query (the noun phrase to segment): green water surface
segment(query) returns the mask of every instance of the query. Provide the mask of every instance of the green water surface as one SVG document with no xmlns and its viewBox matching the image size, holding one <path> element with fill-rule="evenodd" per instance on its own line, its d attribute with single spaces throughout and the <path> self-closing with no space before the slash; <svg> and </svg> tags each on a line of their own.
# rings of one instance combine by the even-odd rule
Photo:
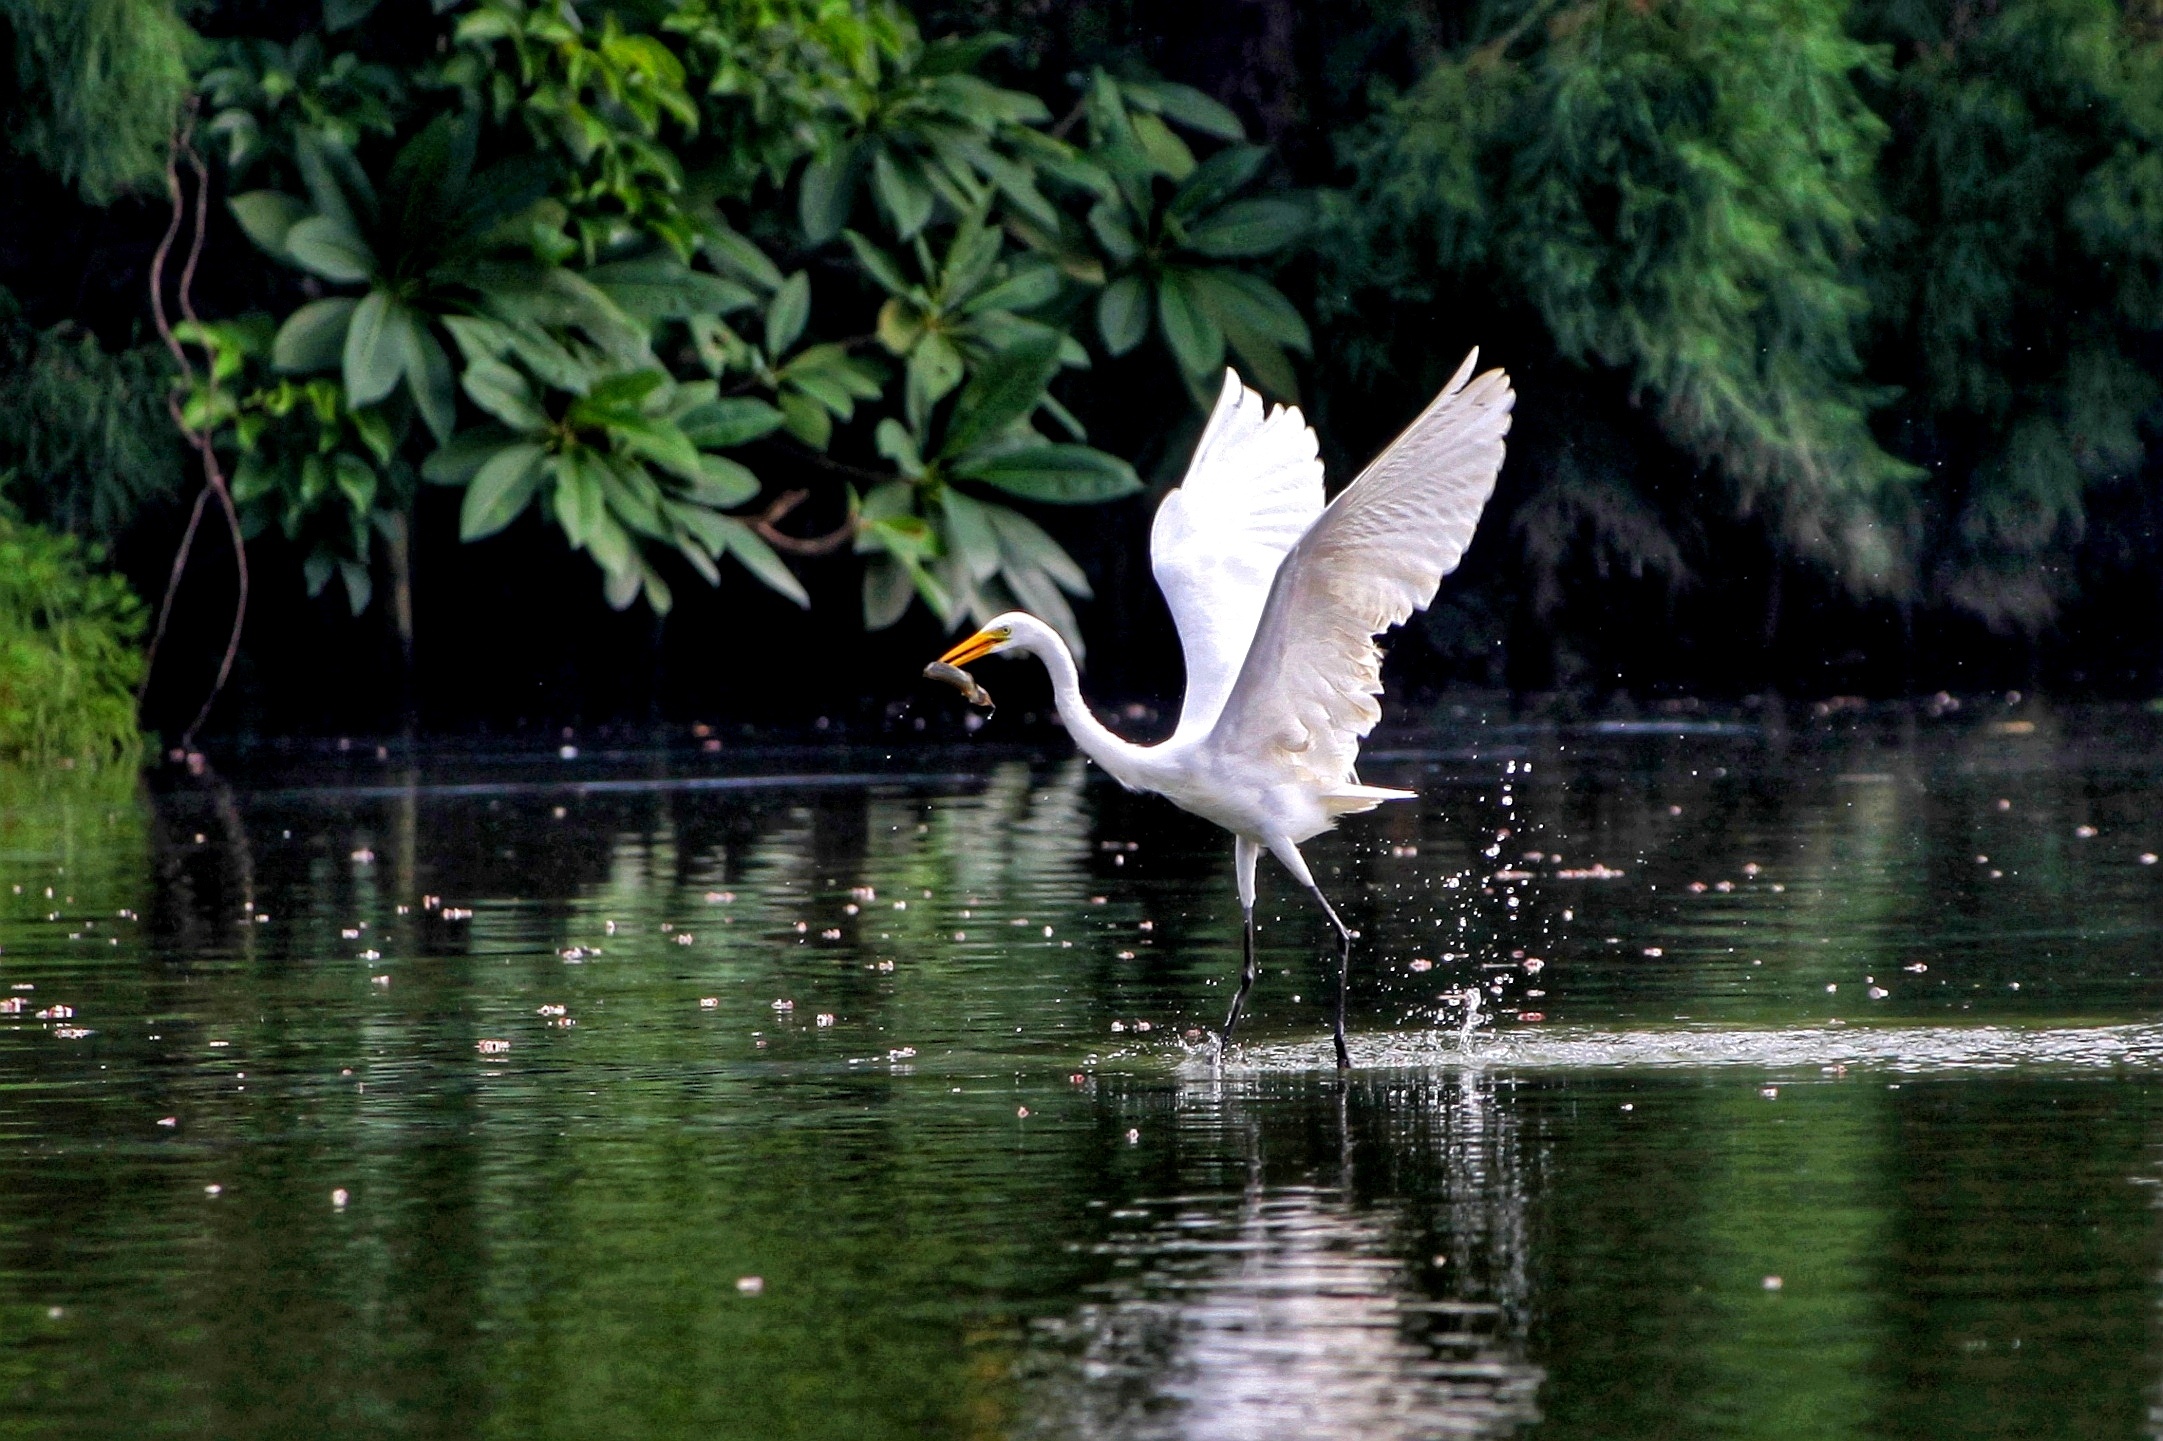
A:
<svg viewBox="0 0 2163 1441">
<path fill-rule="evenodd" d="M 263 757 L 142 788 L 92 777 L 0 777 L 0 998 L 0 1169 L 0 1432 L 24 1435 L 250 1437 L 2136 1437 L 2163 1434 L 2163 1025 L 2163 728 L 2152 716 L 1987 707 L 1948 717 L 1622 727 L 1517 725 L 1444 711 L 1371 747 L 1364 778 L 1423 792 L 1309 847 L 1316 871 L 1360 936 L 1350 1077 L 1327 1067 L 1323 923 L 1264 862 L 1263 978 L 1244 1047 L 1210 1056 L 1239 957 L 1228 845 L 1211 829 L 1066 760 L 967 749 L 374 759 L 372 748 Z"/>
</svg>

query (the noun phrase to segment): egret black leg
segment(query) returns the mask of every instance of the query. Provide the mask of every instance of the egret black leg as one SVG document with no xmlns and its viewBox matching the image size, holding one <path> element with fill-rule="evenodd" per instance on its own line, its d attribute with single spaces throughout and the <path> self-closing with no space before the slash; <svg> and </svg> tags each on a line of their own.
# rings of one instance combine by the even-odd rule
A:
<svg viewBox="0 0 2163 1441">
<path fill-rule="evenodd" d="M 1342 921 L 1318 888 L 1314 886 L 1312 893 L 1337 933 L 1339 944 L 1339 961 L 1333 1031 L 1337 1066 L 1339 1070 L 1348 1070 L 1350 1066 L 1345 1030 L 1352 934 Z"/>
<path fill-rule="evenodd" d="M 1244 934 L 1242 975 L 1222 1031 L 1221 1047 L 1228 1048 L 1243 1011 L 1244 1005 L 1257 974 L 1256 928 L 1253 907 L 1244 907 Z"/>
</svg>

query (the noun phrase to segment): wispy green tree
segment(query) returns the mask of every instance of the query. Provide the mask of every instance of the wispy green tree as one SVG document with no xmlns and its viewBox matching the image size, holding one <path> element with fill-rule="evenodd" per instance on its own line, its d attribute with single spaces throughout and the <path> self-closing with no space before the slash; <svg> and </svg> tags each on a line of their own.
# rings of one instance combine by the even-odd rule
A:
<svg viewBox="0 0 2163 1441">
<path fill-rule="evenodd" d="M 72 186 L 90 203 L 105 204 L 124 191 L 154 185 L 163 172 L 175 118 L 195 84 L 189 63 L 198 49 L 194 34 L 177 14 L 173 0 L 0 0 L 0 40 L 7 48 L 14 81 L 0 114 L 10 146 Z"/>
<path fill-rule="evenodd" d="M 1595 446 L 1565 448 L 1519 516 L 1538 581 L 1588 545 L 1599 563 L 1680 570 L 1685 552 L 1677 537 L 1704 506 L 1762 518 L 1784 550 L 1828 565 L 1860 594 L 1900 592 L 1910 584 L 1910 493 L 1918 472 L 1877 443 L 1870 416 L 1885 397 L 1865 380 L 1859 348 L 1869 303 L 1856 262 L 1879 217 L 1871 175 L 1887 133 L 1858 84 L 1888 71 L 1887 53 L 1850 38 L 1838 0 L 1713 0 L 1687 5 L 1515 0 L 1483 8 L 1473 42 L 1451 52 L 1346 142 L 1351 183 L 1336 209 L 1342 244 L 1324 245 L 1323 305 L 1354 365 L 1437 345 L 1454 353 L 1475 336 L 1407 336 L 1395 317 L 1436 301 L 1536 323 L 1555 354 L 1573 366 L 1619 374 L 1676 445 L 1721 482 L 1658 493 L 1601 467 Z"/>
<path fill-rule="evenodd" d="M 2163 339 L 2163 23 L 2108 0 L 2014 0 L 1986 7 L 1874 0 L 1857 8 L 1857 28 L 1899 55 L 1899 71 L 1871 87 L 1895 134 L 1882 168 L 1889 215 L 1872 250 L 1871 292 L 1879 335 L 1874 368 L 1907 390 L 1896 410 L 1898 446 L 1933 469 L 1930 510 L 1933 597 L 1978 615 L 1998 629 L 2035 631 L 2077 590 L 2075 551 L 2097 492 L 2137 481 L 2151 457 L 2160 390 L 2154 358 Z"/>
</svg>

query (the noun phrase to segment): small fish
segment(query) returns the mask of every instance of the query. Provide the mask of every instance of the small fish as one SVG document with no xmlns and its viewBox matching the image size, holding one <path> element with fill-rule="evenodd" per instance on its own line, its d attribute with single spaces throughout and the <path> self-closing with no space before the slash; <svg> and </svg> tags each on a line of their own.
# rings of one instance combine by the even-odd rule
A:
<svg viewBox="0 0 2163 1441">
<path fill-rule="evenodd" d="M 988 692 L 967 672 L 957 667 L 935 661 L 926 667 L 923 674 L 926 678 L 950 684 L 960 691 L 968 704 L 982 708 L 989 712 L 994 709 L 994 703 Z"/>
</svg>

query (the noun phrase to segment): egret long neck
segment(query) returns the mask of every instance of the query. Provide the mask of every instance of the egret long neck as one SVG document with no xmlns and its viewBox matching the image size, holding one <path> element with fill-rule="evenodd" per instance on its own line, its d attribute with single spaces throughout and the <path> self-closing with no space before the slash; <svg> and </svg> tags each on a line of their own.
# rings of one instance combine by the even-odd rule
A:
<svg viewBox="0 0 2163 1441">
<path fill-rule="evenodd" d="M 1122 739 L 1098 721 L 1081 694 L 1077 665 L 1065 644 L 1054 635 L 1049 644 L 1037 651 L 1050 677 L 1057 711 L 1079 748 L 1125 786 L 1136 787 L 1143 783 L 1147 749 Z"/>
</svg>

